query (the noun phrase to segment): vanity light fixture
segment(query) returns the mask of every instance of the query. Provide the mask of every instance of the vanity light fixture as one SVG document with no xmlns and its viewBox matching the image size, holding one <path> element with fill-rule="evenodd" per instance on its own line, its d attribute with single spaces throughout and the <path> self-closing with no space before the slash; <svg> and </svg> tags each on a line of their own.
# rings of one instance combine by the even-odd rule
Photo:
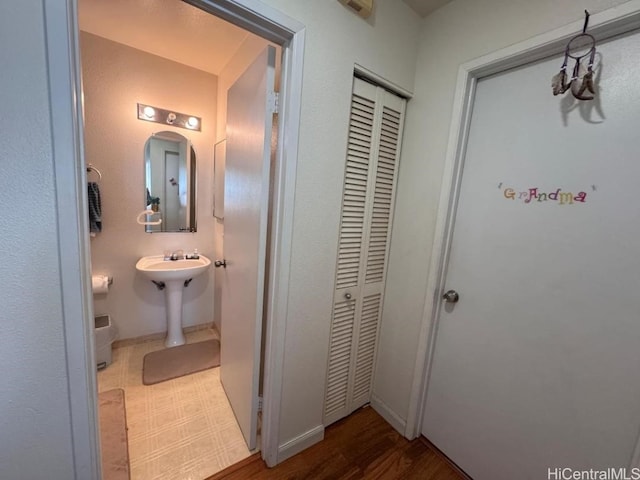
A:
<svg viewBox="0 0 640 480">
<path fill-rule="evenodd" d="M 163 109 L 144 104 L 137 103 L 138 119 L 187 129 L 197 131 L 201 131 L 201 118 L 194 116 L 173 111 Z"/>
</svg>

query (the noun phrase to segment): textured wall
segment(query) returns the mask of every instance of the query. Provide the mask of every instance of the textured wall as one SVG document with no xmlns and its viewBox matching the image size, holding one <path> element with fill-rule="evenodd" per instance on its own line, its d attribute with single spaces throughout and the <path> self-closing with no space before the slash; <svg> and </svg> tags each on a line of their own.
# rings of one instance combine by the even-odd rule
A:
<svg viewBox="0 0 640 480">
<path fill-rule="evenodd" d="M 159 290 L 148 280 L 136 273 L 135 263 L 141 256 L 160 254 L 165 250 L 183 249 L 188 252 L 196 248 L 209 258 L 214 259 L 214 220 L 212 216 L 213 152 L 216 130 L 217 78 L 213 75 L 83 32 L 81 40 L 85 117 L 85 158 L 102 172 L 100 184 L 103 210 L 103 231 L 91 240 L 92 266 L 94 273 L 113 275 L 114 283 L 108 294 L 94 297 L 96 314 L 108 313 L 118 328 L 121 338 L 128 338 L 166 331 L 166 316 L 164 292 Z M 197 233 L 145 233 L 144 228 L 136 223 L 137 214 L 144 209 L 144 146 L 150 134 L 165 130 L 174 131 L 190 139 L 197 156 Z M 183 292 L 183 326 L 212 322 L 213 318 L 214 267 L 208 273 L 198 277 Z M 137 120 L 137 102 L 193 114 L 202 118 L 202 131 L 198 132 Z"/>
<path fill-rule="evenodd" d="M 0 76 L 2 112 L 0 119 L 0 247 L 4 258 L 0 265 L 0 322 L 2 329 L 0 340 L 0 361 L 2 368 L 0 387 L 0 479 L 74 479 L 70 424 L 69 397 L 65 354 L 56 215 L 56 201 L 54 180 L 42 2 L 32 0 L 24 2 L 0 2 Z"/>
<path fill-rule="evenodd" d="M 281 445 L 322 424 L 329 333 L 335 277 L 338 231 L 344 172 L 348 121 L 354 62 L 407 89 L 412 91 L 420 20 L 404 3 L 396 0 L 378 0 L 373 16 L 365 21 L 336 1 L 302 2 L 295 0 L 265 0 L 269 4 L 306 25 L 306 36 L 298 169 L 297 173 L 290 285 L 289 312 L 285 343 L 284 376 L 280 440 Z"/>
<path fill-rule="evenodd" d="M 458 69 L 460 64 L 539 34 L 582 19 L 585 8 L 594 13 L 625 2 L 621 0 L 541 0 L 534 2 L 503 0 L 455 0 L 425 18 L 422 30 L 415 82 L 415 96 L 409 103 L 401 164 L 383 320 L 374 393 L 401 419 L 406 419 L 425 296 L 429 262 L 434 232 Z"/>
</svg>

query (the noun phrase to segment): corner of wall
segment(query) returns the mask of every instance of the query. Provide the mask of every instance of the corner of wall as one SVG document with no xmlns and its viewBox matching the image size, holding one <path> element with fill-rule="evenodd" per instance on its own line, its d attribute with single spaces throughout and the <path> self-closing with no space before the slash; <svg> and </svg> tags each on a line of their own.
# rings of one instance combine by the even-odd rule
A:
<svg viewBox="0 0 640 480">
<path fill-rule="evenodd" d="M 379 414 L 397 431 L 404 436 L 406 427 L 406 420 L 402 418 L 377 396 L 374 394 L 371 398 L 371 407 Z"/>
</svg>

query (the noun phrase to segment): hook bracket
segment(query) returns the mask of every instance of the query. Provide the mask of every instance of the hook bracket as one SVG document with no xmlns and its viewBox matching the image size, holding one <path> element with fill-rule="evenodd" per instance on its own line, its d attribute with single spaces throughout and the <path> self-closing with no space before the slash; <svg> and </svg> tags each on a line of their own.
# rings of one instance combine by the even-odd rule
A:
<svg viewBox="0 0 640 480">
<path fill-rule="evenodd" d="M 590 17 L 590 13 L 585 9 L 585 17 L 583 29 L 582 34 L 586 33 L 588 26 Z"/>
</svg>

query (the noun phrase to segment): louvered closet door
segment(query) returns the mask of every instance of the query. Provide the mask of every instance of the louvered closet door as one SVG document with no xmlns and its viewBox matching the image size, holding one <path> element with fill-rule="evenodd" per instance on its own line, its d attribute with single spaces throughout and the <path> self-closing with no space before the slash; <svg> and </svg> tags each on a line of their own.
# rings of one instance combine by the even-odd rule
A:
<svg viewBox="0 0 640 480">
<path fill-rule="evenodd" d="M 325 425 L 332 423 L 369 402 L 373 377 L 390 237 L 394 195 L 405 105 L 406 101 L 381 88 L 361 80 L 354 79 L 346 163 L 336 274 L 336 285 L 332 321 L 325 405 Z"/>
</svg>

